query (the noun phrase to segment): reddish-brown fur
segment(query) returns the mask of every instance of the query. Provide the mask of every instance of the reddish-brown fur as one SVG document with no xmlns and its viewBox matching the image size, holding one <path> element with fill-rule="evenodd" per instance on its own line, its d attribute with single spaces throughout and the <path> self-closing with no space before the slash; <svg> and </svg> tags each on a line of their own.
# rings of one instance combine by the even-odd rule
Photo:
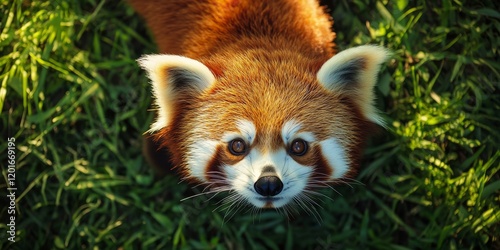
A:
<svg viewBox="0 0 500 250">
<path fill-rule="evenodd" d="M 298 50 L 308 56 L 319 59 L 329 59 L 333 54 L 333 44 L 334 34 L 331 30 L 331 23 L 330 18 L 318 4 L 316 0 L 280 0 L 266 1 L 244 0 L 210 0 L 206 1 L 190 0 L 165 1 L 161 0 L 130 0 L 132 5 L 145 19 L 155 38 L 161 53 L 181 55 L 196 59 L 206 57 L 222 51 L 231 53 L 231 50 L 239 50 L 243 47 L 247 48 L 256 47 L 266 49 L 270 51 L 281 48 Z"/>
<path fill-rule="evenodd" d="M 217 85 L 198 96 L 187 96 L 177 103 L 171 124 L 157 133 L 162 145 L 169 149 L 174 165 L 186 171 L 185 154 L 196 127 L 202 127 L 211 139 L 216 139 L 228 129 L 233 129 L 237 119 L 245 118 L 255 123 L 258 133 L 254 147 L 264 150 L 271 150 L 283 146 L 279 131 L 287 120 L 296 119 L 321 140 L 336 135 L 346 150 L 353 167 L 358 165 L 362 147 L 372 123 L 364 117 L 349 95 L 329 92 L 317 83 L 316 72 L 334 53 L 334 34 L 331 30 L 332 21 L 315 0 L 213 0 L 209 1 L 191 0 L 168 1 L 158 0 L 130 0 L 131 4 L 145 19 L 155 38 L 161 53 L 181 55 L 198 60 L 210 68 L 217 78 Z M 296 161 L 309 165 L 317 165 L 317 178 L 335 171 L 327 167 L 324 159 L 312 150 Z M 233 157 L 224 149 L 213 162 L 226 161 Z"/>
</svg>

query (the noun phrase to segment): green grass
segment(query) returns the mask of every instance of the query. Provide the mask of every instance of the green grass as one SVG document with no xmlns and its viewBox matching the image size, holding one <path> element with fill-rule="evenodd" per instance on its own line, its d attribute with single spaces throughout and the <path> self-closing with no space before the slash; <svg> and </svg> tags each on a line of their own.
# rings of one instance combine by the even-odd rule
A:
<svg viewBox="0 0 500 250">
<path fill-rule="evenodd" d="M 371 141 L 358 180 L 364 185 L 338 186 L 341 195 L 331 190 L 321 190 L 334 201 L 325 201 L 318 211 L 322 218 L 321 225 L 304 211 L 291 220 L 273 211 L 264 211 L 257 216 L 242 211 L 229 220 L 224 218 L 226 211 L 216 211 L 218 198 L 201 197 L 179 202 L 193 192 L 190 186 L 178 183 L 177 176 L 155 177 L 141 155 L 141 135 L 148 127 L 152 119 L 148 81 L 134 60 L 143 54 L 155 52 L 156 48 L 141 21 L 124 2 L 91 0 L 85 1 L 0 1 L 0 98 L 2 143 L 10 137 L 16 137 L 17 236 L 14 245 L 7 240 L 8 209 L 0 206 L 0 249 L 243 249 L 476 249 L 500 249 L 500 54 L 500 6 L 495 0 L 391 1 L 346 0 L 329 2 L 338 36 L 336 41 L 340 49 L 366 43 L 381 44 L 394 51 L 395 57 L 382 72 L 377 90 L 379 108 L 385 112 L 389 128 Z M 0 185 L 1 203 L 7 205 L 7 142 L 0 145 L 2 174 Z"/>
</svg>

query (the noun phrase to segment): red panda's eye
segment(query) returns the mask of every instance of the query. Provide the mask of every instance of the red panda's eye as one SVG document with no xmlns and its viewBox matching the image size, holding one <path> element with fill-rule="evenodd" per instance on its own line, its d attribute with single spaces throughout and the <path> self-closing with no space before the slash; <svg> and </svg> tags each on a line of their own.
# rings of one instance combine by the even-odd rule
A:
<svg viewBox="0 0 500 250">
<path fill-rule="evenodd" d="M 308 148 L 307 142 L 301 139 L 296 139 L 291 143 L 290 148 L 290 153 L 297 156 L 301 156 L 305 154 L 307 152 Z"/>
<path fill-rule="evenodd" d="M 235 139 L 231 141 L 230 140 L 228 147 L 231 154 L 236 155 L 242 155 L 246 153 L 246 146 L 245 142 L 241 139 Z"/>
</svg>

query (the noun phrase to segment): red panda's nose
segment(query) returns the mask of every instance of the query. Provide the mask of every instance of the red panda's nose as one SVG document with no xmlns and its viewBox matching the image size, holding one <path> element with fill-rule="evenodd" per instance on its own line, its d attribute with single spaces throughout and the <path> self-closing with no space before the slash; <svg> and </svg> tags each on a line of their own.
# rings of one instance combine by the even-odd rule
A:
<svg viewBox="0 0 500 250">
<path fill-rule="evenodd" d="M 263 196 L 274 196 L 278 194 L 282 191 L 283 188 L 283 184 L 281 180 L 276 176 L 272 175 L 264 176 L 260 177 L 254 184 L 254 187 L 257 192 L 258 193 Z"/>
</svg>

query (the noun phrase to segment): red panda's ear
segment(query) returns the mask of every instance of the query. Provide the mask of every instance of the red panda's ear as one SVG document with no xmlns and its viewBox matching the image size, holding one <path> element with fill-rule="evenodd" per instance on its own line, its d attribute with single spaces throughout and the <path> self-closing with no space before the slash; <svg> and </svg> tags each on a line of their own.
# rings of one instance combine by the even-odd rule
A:
<svg viewBox="0 0 500 250">
<path fill-rule="evenodd" d="M 391 55 L 388 50 L 382 47 L 370 45 L 364 45 L 345 50 L 333 56 L 332 58 L 325 62 L 317 73 L 317 79 L 324 87 L 333 92 L 337 92 L 351 96 L 352 98 L 361 109 L 366 118 L 373 122 L 383 126 L 384 124 L 373 104 L 374 99 L 373 88 L 376 83 L 381 64 Z"/>
<path fill-rule="evenodd" d="M 146 70 L 152 83 L 152 87 L 155 103 L 159 109 L 157 120 L 153 123 L 149 132 L 157 131 L 169 125 L 173 117 L 175 102 L 180 95 L 186 96 L 190 96 L 199 94 L 209 87 L 215 82 L 215 78 L 211 71 L 206 66 L 200 62 L 189 58 L 175 55 L 147 55 L 140 58 L 138 62 L 142 68 Z"/>
</svg>

